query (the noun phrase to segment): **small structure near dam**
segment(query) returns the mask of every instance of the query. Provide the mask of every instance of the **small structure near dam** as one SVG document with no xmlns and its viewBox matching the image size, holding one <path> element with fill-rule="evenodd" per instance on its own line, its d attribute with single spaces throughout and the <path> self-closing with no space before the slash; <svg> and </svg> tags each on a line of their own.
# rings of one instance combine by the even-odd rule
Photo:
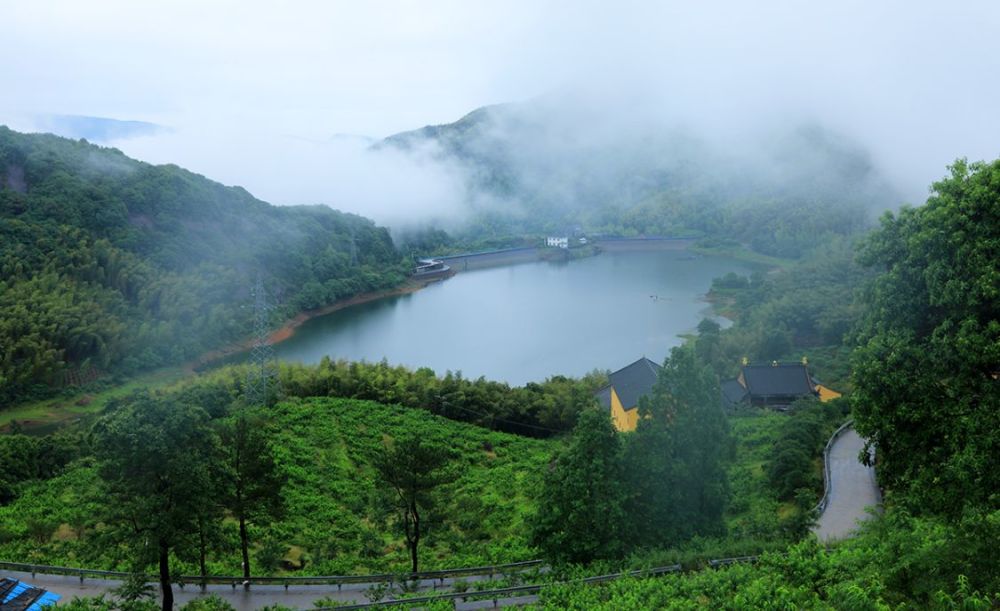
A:
<svg viewBox="0 0 1000 611">
<path fill-rule="evenodd" d="M 451 267 L 446 264 L 441 260 L 437 259 L 419 259 L 413 273 L 413 277 L 420 279 L 428 278 L 447 275 L 452 272 Z"/>
</svg>

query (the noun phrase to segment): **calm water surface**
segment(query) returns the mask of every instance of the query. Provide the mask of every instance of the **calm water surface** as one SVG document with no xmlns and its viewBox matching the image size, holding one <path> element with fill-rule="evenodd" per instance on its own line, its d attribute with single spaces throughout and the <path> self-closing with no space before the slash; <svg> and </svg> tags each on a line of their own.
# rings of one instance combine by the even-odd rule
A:
<svg viewBox="0 0 1000 611">
<path fill-rule="evenodd" d="M 465 377 L 486 377 L 519 385 L 558 374 L 578 376 L 596 368 L 615 370 L 642 356 L 661 362 L 671 347 L 681 344 L 680 334 L 690 332 L 710 310 L 703 300 L 713 278 L 731 271 L 749 273 L 749 267 L 734 260 L 718 258 L 684 259 L 691 256 L 683 251 L 610 253 L 566 263 L 535 262 L 513 266 L 465 272 L 415 293 L 355 306 L 307 321 L 289 339 L 274 346 L 279 359 L 316 364 L 325 354 L 335 359 L 379 361 L 384 358 L 391 363 L 414 367 L 428 366 L 441 375 L 447 370 L 462 372 Z"/>
</svg>

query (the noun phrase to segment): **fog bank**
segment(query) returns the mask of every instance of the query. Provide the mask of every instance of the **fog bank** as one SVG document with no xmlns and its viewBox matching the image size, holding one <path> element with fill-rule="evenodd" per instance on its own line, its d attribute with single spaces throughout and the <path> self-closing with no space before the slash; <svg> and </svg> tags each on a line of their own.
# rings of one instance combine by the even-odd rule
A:
<svg viewBox="0 0 1000 611">
<path fill-rule="evenodd" d="M 495 3 L 376 1 L 363 3 L 299 1 L 278 7 L 267 3 L 179 1 L 156 9 L 122 0 L 86 3 L 59 0 L 8 5 L 0 51 L 19 60 L 0 64 L 0 82 L 5 83 L 0 121 L 18 129 L 53 129 L 74 137 L 91 137 L 151 163 L 175 163 L 278 204 L 323 203 L 395 224 L 431 216 L 457 220 L 470 198 L 467 173 L 430 150 L 411 155 L 368 151 L 363 140 L 337 138 L 338 133 L 367 134 L 375 141 L 398 132 L 453 121 L 486 104 L 562 98 L 548 118 L 563 126 L 582 116 L 581 130 L 550 128 L 562 141 L 553 150 L 570 166 L 598 167 L 589 152 L 604 145 L 608 165 L 625 167 L 628 153 L 644 158 L 644 134 L 682 134 L 717 152 L 753 159 L 764 141 L 797 125 L 814 125 L 861 150 L 904 200 L 919 203 L 955 157 L 994 158 L 1000 154 L 1000 38 L 1000 5 L 983 0 L 961 4 L 851 1 L 822 5 L 786 1 L 761 3 L 531 2 L 526 0 Z M 41 126 L 40 117 L 85 116 L 168 128 L 83 135 L 72 125 Z M 516 160 L 521 167 L 550 161 L 543 146 Z"/>
</svg>

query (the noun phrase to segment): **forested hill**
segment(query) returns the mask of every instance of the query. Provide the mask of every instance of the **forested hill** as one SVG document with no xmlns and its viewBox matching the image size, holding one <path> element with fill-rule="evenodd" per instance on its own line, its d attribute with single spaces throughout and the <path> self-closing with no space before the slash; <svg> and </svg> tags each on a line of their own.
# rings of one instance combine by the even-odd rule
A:
<svg viewBox="0 0 1000 611">
<path fill-rule="evenodd" d="M 227 187 L 173 165 L 156 166 L 130 159 L 117 150 L 49 135 L 21 134 L 0 126 L 0 406 L 63 383 L 112 372 L 131 371 L 182 360 L 247 334 L 249 289 L 258 270 L 281 303 L 280 314 L 327 304 L 335 299 L 403 282 L 405 270 L 387 230 L 362 217 L 319 206 L 276 207 L 260 201 L 239 187 Z"/>
<path fill-rule="evenodd" d="M 751 128 L 739 136 L 725 136 L 725 128 L 708 128 L 647 117 L 629 117 L 623 110 L 591 107 L 565 99 L 540 98 L 529 102 L 482 107 L 451 123 L 395 134 L 374 146 L 430 154 L 466 170 L 469 206 L 480 215 L 475 224 L 481 229 L 498 231 L 512 224 L 521 231 L 558 231 L 578 224 L 591 231 L 625 235 L 679 233 L 722 236 L 748 242 L 769 255 L 800 256 L 823 234 L 849 235 L 873 220 L 877 212 L 899 205 L 899 198 L 863 144 L 818 122 L 776 122 Z"/>
</svg>

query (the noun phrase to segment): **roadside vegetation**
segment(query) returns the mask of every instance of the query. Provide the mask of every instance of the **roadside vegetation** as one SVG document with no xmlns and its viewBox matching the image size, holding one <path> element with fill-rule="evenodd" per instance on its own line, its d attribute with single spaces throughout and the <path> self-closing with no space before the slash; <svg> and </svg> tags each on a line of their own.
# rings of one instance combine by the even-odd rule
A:
<svg viewBox="0 0 1000 611">
<path fill-rule="evenodd" d="M 940 554 L 956 554 L 970 561 L 975 557 L 962 549 L 963 542 L 948 538 L 954 532 L 898 515 L 893 521 L 873 521 L 857 537 L 829 550 L 812 541 L 804 541 L 777 553 L 765 553 L 757 563 L 739 563 L 724 567 L 655 577 L 624 578 L 600 585 L 565 584 L 542 589 L 540 603 L 529 608 L 589 610 L 650 609 L 688 610 L 703 609 L 792 609 L 851 610 L 887 609 L 986 610 L 993 607 L 997 596 L 972 584 L 988 582 L 993 576 L 991 567 L 977 563 L 960 568 L 956 562 L 943 571 Z"/>
<path fill-rule="evenodd" d="M 718 428 L 699 431 L 699 407 L 717 388 L 710 374 L 692 388 L 669 390 L 699 367 L 691 349 L 677 351 L 674 382 L 664 381 L 646 410 L 659 415 L 629 440 L 612 433 L 610 463 L 618 496 L 610 499 L 620 518 L 617 529 L 608 531 L 606 507 L 595 505 L 590 524 L 561 510 L 583 500 L 582 492 L 557 493 L 549 480 L 563 473 L 564 456 L 576 445 L 580 474 L 593 478 L 596 456 L 576 434 L 543 441 L 488 430 L 488 420 L 475 425 L 432 415 L 429 409 L 329 397 L 289 396 L 266 410 L 242 408 L 238 398 L 245 371 L 236 367 L 153 394 L 139 393 L 111 402 L 90 431 L 78 429 L 38 438 L 21 435 L 0 436 L 0 452 L 8 470 L 0 516 L 0 559 L 94 568 L 155 571 L 158 559 L 134 543 L 166 531 L 170 574 L 240 574 L 242 568 L 240 510 L 233 503 L 238 465 L 233 462 L 234 449 L 244 447 L 243 462 L 262 464 L 264 471 L 249 469 L 279 503 L 247 513 L 248 564 L 252 574 L 355 574 L 411 571 L 416 550 L 421 570 L 522 561 L 552 553 L 551 560 L 602 561 L 591 569 L 652 566 L 670 559 L 697 568 L 709 558 L 779 549 L 801 535 L 788 528 L 777 492 L 770 486 L 766 471 L 769 450 L 790 416 L 754 410 L 729 418 L 737 436 L 726 442 L 726 416 L 718 410 Z M 414 447 L 426 447 L 434 455 L 435 469 L 414 468 L 414 475 L 437 470 L 413 496 L 422 528 L 416 544 L 407 532 L 409 506 L 393 486 L 392 467 L 406 467 L 398 452 L 415 455 Z M 161 468 L 187 504 L 179 506 L 156 505 L 157 489 L 134 489 L 156 481 Z M 579 538 L 570 545 L 552 544 L 546 525 L 576 519 Z M 559 551 L 596 549 L 587 542 L 610 534 L 616 540 L 615 554 Z M 587 407 L 576 427 L 589 431 L 597 421 L 610 428 L 606 414 Z M 257 441 L 235 444 L 240 417 L 250 423 Z M 328 376 L 330 370 L 320 366 L 293 370 L 299 378 Z M 680 429 L 662 426 L 668 413 L 689 424 Z M 699 492 L 698 506 L 684 509 L 693 497 L 677 490 Z M 653 487 L 645 476 L 654 470 L 663 478 Z M 714 457 L 708 462 L 690 451 L 696 448 Z M 700 520 L 679 519 L 685 512 L 702 516 Z M 374 366 L 364 370 L 367 376 L 385 369 Z M 139 523 L 129 515 L 157 519 Z"/>
</svg>

